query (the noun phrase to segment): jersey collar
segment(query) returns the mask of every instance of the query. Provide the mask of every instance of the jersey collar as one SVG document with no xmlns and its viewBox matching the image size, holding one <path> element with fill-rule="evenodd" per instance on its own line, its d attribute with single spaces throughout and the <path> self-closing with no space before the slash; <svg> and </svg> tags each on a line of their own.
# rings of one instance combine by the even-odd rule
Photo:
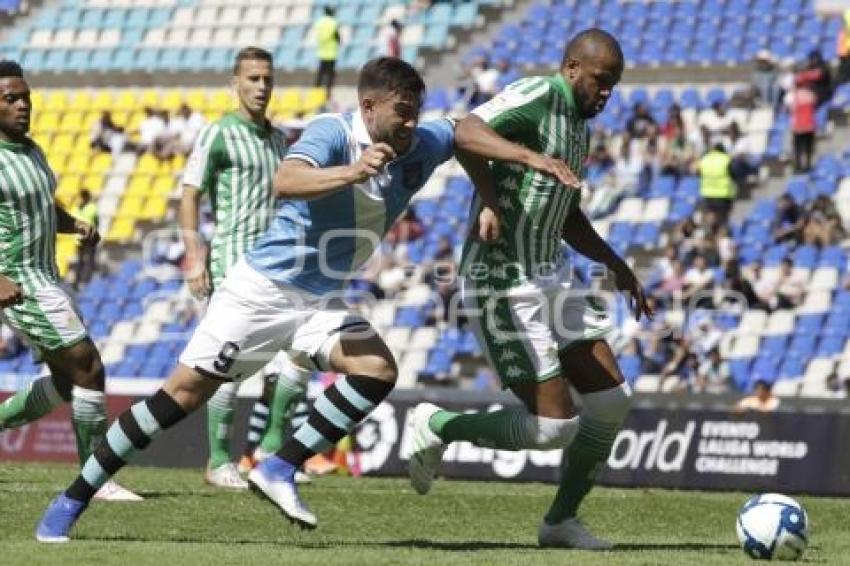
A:
<svg viewBox="0 0 850 566">
<path fill-rule="evenodd" d="M 352 112 L 351 134 L 355 141 L 362 146 L 368 146 L 374 144 L 367 129 L 360 110 Z M 409 148 L 405 153 L 396 157 L 395 161 L 411 153 L 418 144 L 419 139 L 414 130 Z"/>
<path fill-rule="evenodd" d="M 8 141 L 0 140 L 0 148 L 9 150 L 14 151 L 22 151 L 26 149 L 32 142 L 27 138 L 25 141 L 19 142 Z"/>
<path fill-rule="evenodd" d="M 258 135 L 267 135 L 271 130 L 271 122 L 266 118 L 265 126 L 261 126 L 246 118 L 238 111 L 233 111 L 231 114 L 235 119 Z"/>
<path fill-rule="evenodd" d="M 574 96 L 573 93 L 572 88 L 565 80 L 562 74 L 560 72 L 553 74 L 553 82 L 560 93 L 566 101 L 568 108 L 573 109 L 575 108 Z"/>
</svg>

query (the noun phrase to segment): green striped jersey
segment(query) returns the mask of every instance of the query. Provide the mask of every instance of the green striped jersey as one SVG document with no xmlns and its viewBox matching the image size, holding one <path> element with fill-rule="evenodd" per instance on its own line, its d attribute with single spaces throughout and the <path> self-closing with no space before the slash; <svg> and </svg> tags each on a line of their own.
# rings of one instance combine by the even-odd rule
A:
<svg viewBox="0 0 850 566">
<path fill-rule="evenodd" d="M 208 259 L 210 273 L 214 286 L 218 286 L 227 272 L 267 229 L 274 215 L 275 199 L 273 182 L 276 170 L 286 151 L 285 137 L 281 131 L 270 126 L 262 127 L 234 112 L 225 115 L 217 122 L 207 125 L 200 133 L 183 175 L 182 184 L 193 186 L 210 197 L 214 213 L 216 226 Z"/>
<path fill-rule="evenodd" d="M 538 275 L 549 273 L 560 262 L 562 229 L 568 213 L 579 204 L 580 191 L 567 188 L 551 177 L 514 163 L 492 162 L 491 167 L 494 180 L 498 187 L 501 234 L 499 241 L 485 246 L 475 241 L 471 233 L 464 248 L 461 272 L 472 277 L 472 270 L 494 274 L 499 286 L 510 287 L 518 285 Z M 571 89 L 559 73 L 551 77 L 533 77 L 522 79 L 510 85 L 498 95 L 473 111 L 502 136 L 531 150 L 564 160 L 576 175 L 580 175 L 588 153 L 589 134 L 586 122 L 576 107 Z M 471 224 L 475 224 L 481 205 L 477 197 L 472 209 Z"/>
<path fill-rule="evenodd" d="M 55 284 L 59 277 L 55 259 L 55 245 L 57 226 L 54 196 L 56 180 L 47 163 L 45 155 L 35 142 L 27 141 L 22 143 L 0 142 L 0 273 L 21 285 L 25 293 L 49 285 Z"/>
</svg>

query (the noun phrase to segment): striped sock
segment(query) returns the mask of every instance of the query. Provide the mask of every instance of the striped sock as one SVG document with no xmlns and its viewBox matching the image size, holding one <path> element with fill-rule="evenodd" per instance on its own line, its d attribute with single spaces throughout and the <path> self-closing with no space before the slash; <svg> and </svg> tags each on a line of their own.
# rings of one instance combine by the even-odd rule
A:
<svg viewBox="0 0 850 566">
<path fill-rule="evenodd" d="M 87 503 L 102 485 L 125 465 L 136 450 L 144 449 L 159 432 L 172 426 L 184 418 L 187 413 L 166 393 L 161 389 L 150 399 L 137 403 L 119 417 L 108 430 L 104 441 L 99 444 L 83 466 L 80 474 L 66 491 L 68 497 Z"/>
<path fill-rule="evenodd" d="M 595 484 L 597 474 L 604 467 L 622 423 L 596 420 L 582 415 L 579 422 L 579 430 L 573 443 L 564 453 L 561 477 L 555 498 L 545 517 L 546 523 L 553 525 L 576 515 L 579 506 Z"/>
<path fill-rule="evenodd" d="M 72 421 L 76 439 L 78 456 L 81 465 L 86 462 L 95 446 L 100 444 L 106 432 L 107 424 L 105 405 L 105 395 L 102 391 L 88 390 L 74 385 L 72 392 Z"/>
<path fill-rule="evenodd" d="M 297 468 L 313 455 L 329 450 L 371 412 L 393 389 L 394 383 L 382 381 L 368 376 L 351 375 L 342 378 L 327 388 L 316 400 L 305 423 L 301 425 L 279 451 L 277 455 Z"/>
<path fill-rule="evenodd" d="M 224 383 L 209 400 L 207 406 L 207 415 L 208 435 L 210 450 L 210 455 L 208 464 L 210 469 L 214 469 L 225 464 L 231 460 L 230 445 L 235 399 L 237 387 L 237 383 Z"/>
<path fill-rule="evenodd" d="M 269 409 L 268 405 L 262 400 L 258 399 L 253 405 L 251 414 L 249 420 L 249 427 L 246 439 L 246 448 L 244 452 L 247 454 L 253 453 L 253 449 L 257 447 L 268 425 Z"/>
<path fill-rule="evenodd" d="M 56 389 L 52 377 L 48 375 L 35 380 L 31 382 L 11 397 L 0 403 L 0 430 L 15 428 L 36 420 L 50 412 L 57 406 L 65 401 Z"/>
</svg>

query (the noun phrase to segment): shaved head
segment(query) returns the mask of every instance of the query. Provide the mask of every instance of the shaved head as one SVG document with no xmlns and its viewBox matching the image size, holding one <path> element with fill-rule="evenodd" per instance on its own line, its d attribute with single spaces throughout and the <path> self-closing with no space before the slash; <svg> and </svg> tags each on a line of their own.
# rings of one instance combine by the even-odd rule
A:
<svg viewBox="0 0 850 566">
<path fill-rule="evenodd" d="M 566 82 L 571 86 L 575 103 L 581 115 L 587 119 L 594 117 L 602 111 L 615 86 L 620 80 L 624 66 L 624 56 L 618 41 L 609 32 L 596 28 L 590 28 L 579 33 L 570 40 L 566 47 L 560 71 Z"/>
<path fill-rule="evenodd" d="M 573 37 L 566 47 L 562 67 L 566 65 L 571 58 L 580 61 L 598 59 L 612 59 L 623 64 L 624 58 L 623 53 L 618 41 L 610 33 L 598 28 L 589 28 L 579 33 Z"/>
</svg>

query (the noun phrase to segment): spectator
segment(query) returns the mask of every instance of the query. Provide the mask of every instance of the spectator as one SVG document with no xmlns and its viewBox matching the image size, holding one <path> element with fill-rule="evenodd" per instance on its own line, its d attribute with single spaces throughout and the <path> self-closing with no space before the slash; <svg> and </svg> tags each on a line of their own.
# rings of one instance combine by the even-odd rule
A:
<svg viewBox="0 0 850 566">
<path fill-rule="evenodd" d="M 319 63 L 315 80 L 315 87 L 325 87 L 328 100 L 330 99 L 335 79 L 335 65 L 341 42 L 338 23 L 334 16 L 335 8 L 331 6 L 324 6 L 324 15 L 315 22 L 313 29 L 317 45 L 317 55 Z"/>
<path fill-rule="evenodd" d="M 670 270 L 664 277 L 654 295 L 660 302 L 667 303 L 671 299 L 681 298 L 681 294 L 686 284 L 684 264 L 678 259 L 672 261 Z"/>
<path fill-rule="evenodd" d="M 716 143 L 710 152 L 703 156 L 700 160 L 697 168 L 700 176 L 700 193 L 705 207 L 709 210 L 713 210 L 717 215 L 720 224 L 726 224 L 736 193 L 731 171 L 731 160 L 722 143 Z"/>
<path fill-rule="evenodd" d="M 778 75 L 776 66 L 771 53 L 767 50 L 763 49 L 758 51 L 755 62 L 755 68 L 751 76 L 751 82 L 756 92 L 759 101 L 773 109 L 776 107 L 779 97 Z"/>
<path fill-rule="evenodd" d="M 11 327 L 2 320 L 0 320 L 0 359 L 6 360 L 14 358 L 23 350 L 23 344 Z"/>
<path fill-rule="evenodd" d="M 711 289 L 715 277 L 713 269 L 710 268 L 706 256 L 699 254 L 694 257 L 693 266 L 687 270 L 684 276 L 683 299 L 687 301 L 706 293 Z"/>
<path fill-rule="evenodd" d="M 765 277 L 755 289 L 760 300 L 772 309 L 789 309 L 798 306 L 801 302 L 807 286 L 807 278 L 799 272 L 795 272 L 793 262 L 790 258 L 783 258 L 778 273 L 774 276 L 769 278 Z"/>
<path fill-rule="evenodd" d="M 836 51 L 839 58 L 839 64 L 835 84 L 839 85 L 850 82 L 850 9 L 843 11 L 842 26 L 837 41 L 837 47 Z"/>
<path fill-rule="evenodd" d="M 125 130 L 114 122 L 110 112 L 105 110 L 99 119 L 93 123 L 90 133 L 90 144 L 91 148 L 106 152 L 111 152 L 114 156 L 119 154 L 126 148 L 132 150 L 127 141 Z"/>
<path fill-rule="evenodd" d="M 643 103 L 638 102 L 634 105 L 632 115 L 628 120 L 626 124 L 626 131 L 630 140 L 635 139 L 644 139 L 652 137 L 657 133 L 658 129 L 657 123 L 649 111 L 649 108 Z"/>
<path fill-rule="evenodd" d="M 815 199 L 806 215 L 802 231 L 803 241 L 807 244 L 821 247 L 834 245 L 847 236 L 842 219 L 831 198 L 825 195 L 820 195 Z"/>
<path fill-rule="evenodd" d="M 490 66 L 486 58 L 481 57 L 472 68 L 472 77 L 474 85 L 474 92 L 471 103 L 473 107 L 480 105 L 488 101 L 499 92 L 499 85 L 500 73 L 498 69 Z"/>
<path fill-rule="evenodd" d="M 496 60 L 496 68 L 499 73 L 499 78 L 497 83 L 497 87 L 499 91 L 503 90 L 510 84 L 520 79 L 522 75 L 516 71 L 512 69 L 509 59 L 502 58 Z"/>
<path fill-rule="evenodd" d="M 772 385 L 764 380 L 759 380 L 755 382 L 753 394 L 745 397 L 738 402 L 735 408 L 735 412 L 742 413 L 749 411 L 762 412 L 773 412 L 779 407 L 780 401 L 772 392 Z"/>
<path fill-rule="evenodd" d="M 729 390 L 731 373 L 728 364 L 722 360 L 718 347 L 709 351 L 707 357 L 698 366 L 695 379 L 693 386 L 694 391 L 717 394 L 724 393 Z"/>
<path fill-rule="evenodd" d="M 798 81 L 793 89 L 786 97 L 786 103 L 790 110 L 792 118 L 792 126 L 794 165 L 794 170 L 798 173 L 811 171 L 815 144 L 817 97 L 810 85 L 803 81 Z"/>
<path fill-rule="evenodd" d="M 720 225 L 717 230 L 717 234 L 715 238 L 716 242 L 716 248 L 719 258 L 719 264 L 726 265 L 731 261 L 735 261 L 737 254 L 737 245 L 734 239 L 731 235 L 731 231 L 728 225 Z"/>
<path fill-rule="evenodd" d="M 730 174 L 739 192 L 744 192 L 751 182 L 751 178 L 758 174 L 758 169 L 754 162 L 755 156 L 751 146 L 751 141 L 749 136 L 742 134 L 736 122 L 733 122 L 730 131 L 730 140 L 731 144 L 730 157 L 731 159 L 729 167 Z"/>
<path fill-rule="evenodd" d="M 824 59 L 819 50 L 812 50 L 808 56 L 805 69 L 802 73 L 798 73 L 795 78 L 795 82 L 811 88 L 816 97 L 816 107 L 820 107 L 831 99 L 833 94 L 831 73 L 828 64 Z"/>
<path fill-rule="evenodd" d="M 801 209 L 790 194 L 786 193 L 779 197 L 775 218 L 772 225 L 774 242 L 779 243 L 784 241 L 788 241 L 796 244 L 800 242 L 802 238 L 802 232 L 805 221 L 803 213 Z"/>
<path fill-rule="evenodd" d="M 733 117 L 728 113 L 725 102 L 715 101 L 712 105 L 710 109 L 701 114 L 699 121 L 699 126 L 702 133 L 704 147 L 715 148 L 720 145 L 723 151 L 729 151 L 731 147 L 731 142 L 730 137 L 732 124 L 735 123 Z"/>
<path fill-rule="evenodd" d="M 96 269 L 96 243 L 91 243 L 79 238 L 77 249 L 77 264 L 73 283 L 73 287 L 76 291 L 83 285 L 87 284 L 91 279 L 93 274 Z M 79 201 L 77 207 L 73 210 L 73 215 L 89 224 L 97 230 L 99 221 L 97 204 L 93 200 L 90 191 L 86 189 L 82 189 L 78 196 Z"/>
<path fill-rule="evenodd" d="M 137 148 L 139 153 L 150 152 L 158 156 L 161 155 L 164 136 L 166 133 L 166 123 L 161 113 L 156 109 L 149 107 L 144 108 L 145 117 L 141 122 L 139 126 L 139 142 Z"/>
<path fill-rule="evenodd" d="M 382 56 L 401 58 L 402 54 L 401 43 L 401 36 L 403 25 L 396 19 L 392 19 L 389 24 L 382 27 L 378 37 L 378 41 L 379 51 Z"/>
<path fill-rule="evenodd" d="M 590 183 L 595 185 L 601 181 L 614 167 L 616 163 L 607 146 L 604 142 L 596 145 L 594 149 L 588 157 L 586 164 L 586 172 L 585 179 Z"/>
<path fill-rule="evenodd" d="M 401 219 L 399 219 L 387 235 L 387 239 L 397 244 L 409 242 L 417 240 L 424 234 L 424 227 L 416 214 L 414 209 L 410 206 L 406 211 Z"/>
<path fill-rule="evenodd" d="M 680 112 L 672 115 L 665 128 L 659 155 L 659 162 L 662 175 L 672 175 L 678 178 L 692 170 L 697 154 L 697 150 L 693 143 L 688 137 L 685 129 L 685 125 Z"/>
<path fill-rule="evenodd" d="M 752 284 L 749 279 L 744 276 L 740 267 L 737 262 L 733 261 L 727 263 L 724 273 L 724 279 L 722 287 L 723 291 L 725 291 L 721 308 L 735 309 L 736 311 L 741 312 L 749 308 L 757 308 L 763 310 L 768 310 L 766 306 L 762 304 L 756 294 Z"/>
<path fill-rule="evenodd" d="M 182 104 L 175 114 L 169 118 L 166 134 L 167 136 L 167 141 L 163 149 L 164 154 L 170 156 L 179 154 L 184 155 L 188 155 L 191 151 L 198 135 L 205 124 L 206 120 L 200 112 L 193 110 L 186 104 Z"/>
<path fill-rule="evenodd" d="M 611 212 L 622 198 L 638 193 L 646 183 L 649 169 L 640 143 L 636 142 L 631 143 L 624 141 L 621 147 L 621 154 L 616 160 L 613 168 L 593 189 L 593 193 L 587 205 L 588 214 L 593 218 L 601 217 Z"/>
</svg>

